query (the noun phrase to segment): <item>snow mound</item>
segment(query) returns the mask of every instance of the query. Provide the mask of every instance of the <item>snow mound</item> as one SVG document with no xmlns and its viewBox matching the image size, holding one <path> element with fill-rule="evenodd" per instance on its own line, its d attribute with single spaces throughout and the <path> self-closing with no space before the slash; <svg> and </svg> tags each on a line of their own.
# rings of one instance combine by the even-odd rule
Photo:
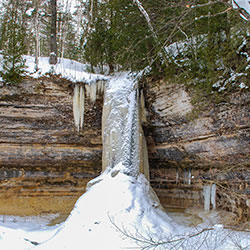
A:
<svg viewBox="0 0 250 250">
<path fill-rule="evenodd" d="M 116 250 L 128 247 L 131 249 L 138 247 L 137 242 L 126 236 L 126 232 L 132 235 L 144 235 L 146 239 L 150 233 L 151 237 L 159 237 L 159 235 L 171 234 L 174 230 L 174 223 L 161 209 L 160 205 L 157 200 L 151 199 L 154 195 L 148 182 L 142 174 L 137 178 L 120 173 L 113 178 L 111 172 L 105 173 L 90 182 L 93 184 L 88 190 L 77 202 L 70 216 L 60 229 L 53 239 L 35 248 L 40 250 L 59 249 L 70 249 L 79 250 L 83 247 L 88 250 L 95 249 L 112 249 Z"/>
<path fill-rule="evenodd" d="M 39 70 L 35 72 L 35 58 L 31 56 L 23 56 L 26 60 L 27 71 L 29 75 L 35 78 L 38 78 L 47 74 L 52 74 L 59 75 L 63 78 L 65 78 L 73 82 L 83 82 L 89 84 L 93 83 L 99 80 L 106 80 L 109 78 L 100 74 L 93 74 L 88 72 L 89 68 L 89 64 L 83 64 L 73 60 L 67 59 L 62 58 L 58 59 L 58 64 L 54 65 L 49 64 L 49 57 L 40 57 L 39 60 Z"/>
</svg>

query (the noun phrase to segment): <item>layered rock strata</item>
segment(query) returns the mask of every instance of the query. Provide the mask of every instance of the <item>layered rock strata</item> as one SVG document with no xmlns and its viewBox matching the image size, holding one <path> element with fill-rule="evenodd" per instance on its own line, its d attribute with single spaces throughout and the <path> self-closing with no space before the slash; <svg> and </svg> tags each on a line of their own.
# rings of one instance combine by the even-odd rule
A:
<svg viewBox="0 0 250 250">
<path fill-rule="evenodd" d="M 27 79 L 18 86 L 9 85 L 0 88 L 0 187 L 1 191 L 0 198 L 0 214 L 33 215 L 43 213 L 69 212 L 77 198 L 83 193 L 87 182 L 99 174 L 101 170 L 101 155 L 102 151 L 101 140 L 101 122 L 102 100 L 98 99 L 95 105 L 86 100 L 85 128 L 78 133 L 74 126 L 72 106 L 73 84 L 65 80 L 56 78 L 42 78 L 38 80 Z"/>
<path fill-rule="evenodd" d="M 250 97 L 249 91 L 239 91 L 227 95 L 227 99 L 217 103 L 201 100 L 194 105 L 192 101 L 196 96 L 190 91 L 186 91 L 183 85 L 170 84 L 160 81 L 156 83 L 149 83 L 144 87 L 146 103 L 148 113 L 148 122 L 144 125 L 149 149 L 149 160 L 151 176 L 151 183 L 161 199 L 163 204 L 175 207 L 204 206 L 204 187 L 216 184 L 217 188 L 216 202 L 218 207 L 235 212 L 242 218 L 250 217 L 250 171 L 250 107 L 249 103 Z"/>
<path fill-rule="evenodd" d="M 56 213 L 67 214 L 72 208 L 76 200 L 84 191 L 87 182 L 101 172 L 102 143 L 101 132 L 102 107 L 103 103 L 102 96 L 98 96 L 95 103 L 85 98 L 84 128 L 78 132 L 74 125 L 72 105 L 73 90 L 74 86 L 71 82 L 56 77 L 50 78 L 45 77 L 38 80 L 26 79 L 18 86 L 9 85 L 0 87 L 0 214 L 31 215 L 47 213 Z M 250 97 L 249 91 L 234 92 L 227 96 L 225 100 L 217 103 L 199 100 L 196 105 L 192 104 L 196 96 L 191 91 L 187 91 L 183 85 L 174 85 L 160 82 L 149 82 L 144 85 L 145 104 L 147 111 L 147 120 L 144 124 L 144 131 L 147 138 L 151 184 L 161 200 L 163 206 L 173 208 L 204 207 L 204 187 L 216 185 L 216 206 L 234 212 L 242 219 L 249 217 L 250 207 L 250 175 L 249 171 L 250 161 L 249 103 Z"/>
</svg>

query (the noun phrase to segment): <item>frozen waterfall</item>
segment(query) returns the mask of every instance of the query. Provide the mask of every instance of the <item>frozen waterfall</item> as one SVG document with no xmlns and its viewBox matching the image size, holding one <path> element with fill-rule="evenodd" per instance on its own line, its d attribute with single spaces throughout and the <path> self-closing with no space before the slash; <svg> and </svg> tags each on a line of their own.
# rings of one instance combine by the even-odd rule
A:
<svg viewBox="0 0 250 250">
<path fill-rule="evenodd" d="M 124 241 L 124 235 L 116 229 L 127 230 L 133 235 L 139 234 L 148 237 L 148 233 L 153 234 L 149 237 L 158 237 L 162 234 L 167 235 L 173 231 L 174 226 L 172 221 L 163 210 L 158 199 L 145 176 L 148 176 L 148 163 L 146 143 L 143 133 L 141 122 L 142 113 L 140 107 L 143 106 L 143 97 L 140 92 L 138 81 L 132 78 L 126 73 L 122 73 L 113 77 L 103 85 L 98 82 L 95 86 L 85 85 L 86 95 L 92 101 L 96 100 L 96 92 L 104 90 L 104 99 L 102 125 L 103 153 L 103 173 L 98 177 L 88 183 L 87 192 L 80 197 L 70 215 L 66 221 L 59 229 L 55 236 L 34 248 L 41 250 L 64 249 L 73 250 L 78 250 L 82 249 L 82 243 L 88 246 L 84 249 L 90 250 L 109 249 L 117 250 L 126 247 L 132 247 L 133 250 L 138 246 L 138 242 L 128 238 Z M 81 117 L 83 109 L 81 105 L 84 103 L 80 98 L 84 98 L 80 88 L 76 85 L 75 90 L 74 105 L 77 121 L 75 121 L 77 128 L 81 127 Z"/>
<path fill-rule="evenodd" d="M 131 176 L 138 176 L 141 171 L 148 179 L 149 173 L 147 151 L 146 143 L 141 125 L 141 120 L 142 114 L 140 106 L 140 94 L 138 81 L 129 78 L 127 74 L 123 73 L 123 77 L 120 75 L 111 79 L 107 84 L 105 88 L 102 122 L 103 157 L 103 170 L 111 171 L 114 176 L 118 171 Z M 121 163 L 122 169 L 113 168 Z"/>
<path fill-rule="evenodd" d="M 149 180 L 149 171 L 146 141 L 144 135 L 141 124 L 146 118 L 144 110 L 145 110 L 143 91 L 140 91 L 138 81 L 129 78 L 127 73 L 123 73 L 122 75 L 116 76 L 105 82 L 100 80 L 92 83 L 83 85 L 75 84 L 73 102 L 73 109 L 75 125 L 78 131 L 83 128 L 85 92 L 87 97 L 91 102 L 95 102 L 98 94 L 104 93 L 104 98 L 102 124 L 103 156 L 102 165 L 103 170 L 112 171 L 113 167 L 120 163 L 126 168 L 118 170 L 132 176 L 138 176 L 139 173 L 143 173 Z"/>
</svg>

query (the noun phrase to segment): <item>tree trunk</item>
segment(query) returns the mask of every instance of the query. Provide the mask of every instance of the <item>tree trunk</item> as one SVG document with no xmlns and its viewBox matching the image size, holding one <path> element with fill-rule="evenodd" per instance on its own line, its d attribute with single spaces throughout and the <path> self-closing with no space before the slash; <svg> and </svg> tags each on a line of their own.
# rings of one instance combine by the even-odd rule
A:
<svg viewBox="0 0 250 250">
<path fill-rule="evenodd" d="M 39 12 L 40 0 L 37 0 L 36 3 L 36 7 L 35 24 L 35 70 L 38 71 L 39 67 L 39 58 L 38 60 L 40 53 L 40 46 L 39 37 L 40 39 L 39 32 Z"/>
<path fill-rule="evenodd" d="M 57 0 L 51 0 L 51 29 L 50 46 L 50 56 L 49 63 L 52 64 L 56 64 L 57 62 L 57 45 L 56 32 L 57 8 Z"/>
</svg>

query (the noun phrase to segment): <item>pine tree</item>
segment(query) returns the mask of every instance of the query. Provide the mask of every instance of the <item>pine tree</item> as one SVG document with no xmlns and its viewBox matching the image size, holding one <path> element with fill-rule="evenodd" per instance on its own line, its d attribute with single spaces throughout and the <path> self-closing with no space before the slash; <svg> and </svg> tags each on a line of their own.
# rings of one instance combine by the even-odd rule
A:
<svg viewBox="0 0 250 250">
<path fill-rule="evenodd" d="M 5 82 L 16 83 L 20 82 L 24 76 L 25 70 L 25 60 L 22 56 L 26 53 L 24 40 L 25 36 L 25 32 L 24 28 L 22 24 L 22 15 L 19 8 L 20 0 L 9 0 L 6 6 L 5 18 L 6 22 L 3 24 L 5 32 L 2 37 L 2 45 L 3 65 L 3 69 L 1 72 L 1 76 Z"/>
</svg>

